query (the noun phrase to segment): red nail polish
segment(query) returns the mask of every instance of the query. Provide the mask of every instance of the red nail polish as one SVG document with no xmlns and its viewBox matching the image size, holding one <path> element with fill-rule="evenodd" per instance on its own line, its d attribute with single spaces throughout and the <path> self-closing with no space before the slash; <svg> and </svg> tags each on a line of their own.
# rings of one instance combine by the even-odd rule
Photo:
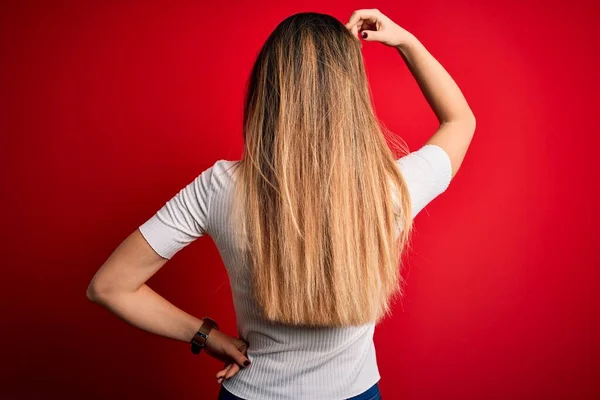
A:
<svg viewBox="0 0 600 400">
<path fill-rule="evenodd" d="M 362 36 L 363 38 L 367 38 L 368 35 L 367 32 L 362 32 Z"/>
<path fill-rule="evenodd" d="M 245 360 L 247 361 L 244 361 L 243 365 L 246 366 L 250 365 L 250 361 L 249 360 Z"/>
</svg>

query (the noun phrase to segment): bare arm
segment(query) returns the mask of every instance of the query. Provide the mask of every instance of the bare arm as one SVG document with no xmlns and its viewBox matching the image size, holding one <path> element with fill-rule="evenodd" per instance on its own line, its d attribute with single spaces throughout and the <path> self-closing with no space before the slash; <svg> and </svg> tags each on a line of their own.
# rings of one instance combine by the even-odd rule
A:
<svg viewBox="0 0 600 400">
<path fill-rule="evenodd" d="M 87 298 L 102 306 L 131 325 L 148 332 L 168 338 L 189 343 L 205 320 L 195 317 L 178 308 L 150 288 L 145 282 L 161 268 L 168 260 L 157 254 L 145 239 L 139 229 L 135 229 L 115 250 L 94 276 L 86 291 Z M 216 378 L 220 381 L 234 375 L 250 361 L 246 356 L 248 343 L 241 339 L 226 334 L 214 328 L 209 334 L 205 346 L 205 352 L 218 359 L 226 362 L 226 367 L 217 373 Z"/>
<path fill-rule="evenodd" d="M 150 288 L 146 283 L 176 252 L 207 232 L 207 208 L 212 168 L 208 168 L 171 198 L 157 213 L 125 238 L 94 275 L 86 290 L 87 298 L 102 306 L 131 325 L 151 333 L 175 340 L 189 343 L 205 320 L 193 316 L 178 308 Z M 217 373 L 217 379 L 229 378 L 251 362 L 246 355 L 249 343 L 243 339 L 231 336 L 218 329 L 211 329 L 203 350 L 213 357 L 226 362 L 226 367 Z"/>
<path fill-rule="evenodd" d="M 101 305 L 128 323 L 148 332 L 184 342 L 190 342 L 203 321 L 191 315 L 176 307 L 144 283 L 168 261 L 155 253 L 137 229 L 123 241 L 97 272 L 88 286 L 86 294 L 89 299 Z"/>
<path fill-rule="evenodd" d="M 404 60 L 440 123 L 438 130 L 425 143 L 437 145 L 444 149 L 450 158 L 452 166 L 452 177 L 455 176 L 462 163 L 475 131 L 476 124 L 475 117 L 457 84 L 440 63 L 436 60 L 416 37 L 409 34 L 409 38 L 399 45 L 396 48 Z"/>
</svg>

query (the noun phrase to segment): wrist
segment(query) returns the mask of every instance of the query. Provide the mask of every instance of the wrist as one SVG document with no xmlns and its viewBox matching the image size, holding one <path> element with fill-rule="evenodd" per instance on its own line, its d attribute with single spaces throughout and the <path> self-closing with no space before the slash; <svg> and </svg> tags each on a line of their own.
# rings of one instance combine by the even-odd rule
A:
<svg viewBox="0 0 600 400">
<path fill-rule="evenodd" d="M 406 55 L 417 43 L 418 45 L 418 39 L 413 35 L 407 32 L 404 32 L 400 41 L 399 39 L 399 44 L 395 46 L 397 50 L 401 52 Z"/>
<path fill-rule="evenodd" d="M 203 317 L 201 325 L 196 332 L 194 336 L 190 341 L 192 353 L 199 354 L 203 348 L 207 345 L 209 338 L 210 333 L 218 330 L 218 326 L 215 320 L 214 320 L 209 317 Z"/>
<path fill-rule="evenodd" d="M 185 340 L 188 344 L 193 339 L 197 332 L 204 322 L 204 320 L 199 318 L 193 317 L 187 325 L 185 334 L 186 340 Z"/>
</svg>

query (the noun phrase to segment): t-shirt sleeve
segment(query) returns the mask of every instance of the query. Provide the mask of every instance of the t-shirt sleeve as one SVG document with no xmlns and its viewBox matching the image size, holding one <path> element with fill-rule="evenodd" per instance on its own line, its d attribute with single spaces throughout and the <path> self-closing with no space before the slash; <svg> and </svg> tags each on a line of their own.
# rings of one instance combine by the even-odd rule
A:
<svg viewBox="0 0 600 400">
<path fill-rule="evenodd" d="M 163 205 L 154 215 L 139 227 L 140 232 L 152 248 L 163 258 L 170 259 L 180 250 L 195 240 L 208 232 L 208 227 L 212 186 L 211 182 L 213 166 L 204 171 Z"/>
<path fill-rule="evenodd" d="M 450 183 L 452 174 L 451 162 L 449 157 L 445 150 L 439 146 L 431 144 L 427 144 L 419 149 L 408 154 L 400 158 L 396 161 L 406 182 L 411 197 L 413 218 L 430 202 L 446 190 Z"/>
</svg>

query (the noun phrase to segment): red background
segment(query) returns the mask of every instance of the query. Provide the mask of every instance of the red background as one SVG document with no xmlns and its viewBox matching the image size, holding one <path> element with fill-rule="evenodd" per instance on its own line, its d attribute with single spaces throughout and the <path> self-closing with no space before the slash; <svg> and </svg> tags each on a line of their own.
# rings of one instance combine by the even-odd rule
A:
<svg viewBox="0 0 600 400">
<path fill-rule="evenodd" d="M 453 184 L 416 219 L 414 249 L 409 258 L 407 296 L 395 309 L 395 315 L 378 326 L 375 336 L 383 399 L 588 399 L 599 397 L 598 306 L 599 301 L 598 202 L 598 21 L 592 1 L 487 2 L 438 0 L 417 2 L 311 1 L 294 7 L 273 1 L 259 4 L 226 2 L 196 3 L 96 2 L 4 2 L 0 13 L 1 157 L 3 226 L 1 291 L 4 382 L 0 390 L 12 398 L 31 398 L 45 393 L 52 398 L 216 398 L 218 387 L 214 377 L 221 363 L 206 356 L 192 357 L 187 344 L 148 334 L 129 325 L 86 299 L 85 290 L 92 276 L 118 244 L 187 183 L 219 159 L 239 159 L 242 147 L 241 132 L 243 88 L 258 49 L 277 24 L 291 13 L 310 10 L 332 14 L 345 22 L 355 8 L 377 8 L 416 35 L 457 81 L 477 117 L 477 130 L 470 150 Z M 208 314 L 218 319 L 226 332 L 235 334 L 235 317 L 226 273 L 213 241 L 206 236 L 182 251 L 147 283 L 180 308 L 200 317 Z M 366 42 L 363 48 L 378 116 L 416 150 L 436 128 L 436 119 L 397 52 L 378 44 Z"/>
</svg>

